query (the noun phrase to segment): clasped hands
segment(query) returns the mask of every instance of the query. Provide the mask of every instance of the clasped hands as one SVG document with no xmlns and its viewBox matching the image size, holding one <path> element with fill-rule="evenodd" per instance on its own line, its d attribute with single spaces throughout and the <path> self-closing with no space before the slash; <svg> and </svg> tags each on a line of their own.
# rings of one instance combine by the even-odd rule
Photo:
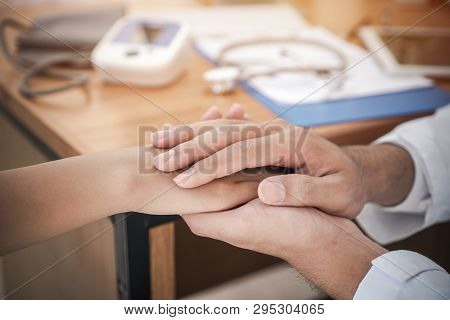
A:
<svg viewBox="0 0 450 320">
<path fill-rule="evenodd" d="M 336 298 L 352 298 L 358 285 L 370 268 L 372 260 L 387 251 L 366 237 L 352 221 L 368 201 L 388 205 L 397 202 L 406 195 L 393 193 L 373 184 L 372 180 L 382 179 L 382 175 L 373 171 L 364 161 L 368 152 L 362 152 L 357 148 L 342 148 L 317 135 L 313 130 L 296 127 L 278 119 L 261 124 L 250 121 L 242 109 L 235 105 L 224 120 L 217 108 L 211 108 L 203 117 L 203 121 L 187 126 L 173 127 L 153 134 L 152 143 L 155 147 L 168 150 L 154 158 L 154 166 L 161 171 L 170 172 L 191 166 L 174 177 L 174 181 L 180 188 L 195 188 L 245 169 L 272 166 L 289 168 L 291 173 L 266 177 L 258 186 L 258 198 L 234 209 L 218 212 L 186 214 L 181 215 L 193 232 L 198 235 L 220 240 L 242 248 L 276 256 L 288 262 L 307 278 Z M 399 148 L 392 146 L 383 146 L 387 148 Z"/>
</svg>

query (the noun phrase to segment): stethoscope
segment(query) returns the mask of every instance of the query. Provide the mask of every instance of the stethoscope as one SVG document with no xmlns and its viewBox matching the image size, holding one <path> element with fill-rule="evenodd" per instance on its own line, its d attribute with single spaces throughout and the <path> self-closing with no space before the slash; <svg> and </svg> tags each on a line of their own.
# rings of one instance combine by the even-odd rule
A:
<svg viewBox="0 0 450 320">
<path fill-rule="evenodd" d="M 12 64 L 18 68 L 24 70 L 23 74 L 20 77 L 19 86 L 19 90 L 25 97 L 32 98 L 46 94 L 59 92 L 76 87 L 83 86 L 87 83 L 89 78 L 86 74 L 56 69 L 55 67 L 66 65 L 83 68 L 90 66 L 90 62 L 87 57 L 90 53 L 82 52 L 53 53 L 47 57 L 36 61 L 24 58 L 17 54 L 14 54 L 12 50 L 8 48 L 6 37 L 6 29 L 11 28 L 19 31 L 24 30 L 28 27 L 21 22 L 8 18 L 0 21 L 0 50 L 2 50 L 6 59 Z M 35 89 L 30 87 L 30 81 L 39 74 L 58 79 L 68 80 L 61 85 L 44 88 Z"/>
<path fill-rule="evenodd" d="M 204 80 L 209 84 L 213 93 L 218 94 L 224 94 L 233 92 L 239 82 L 262 76 L 272 76 L 282 73 L 311 72 L 316 74 L 317 76 L 331 78 L 333 75 L 341 73 L 347 66 L 346 57 L 337 49 L 323 42 L 310 39 L 305 39 L 293 36 L 287 37 L 276 37 L 272 38 L 268 37 L 243 40 L 234 42 L 222 48 L 219 53 L 216 60 L 216 67 L 205 72 L 203 76 Z M 338 66 L 326 68 L 317 66 L 304 66 L 300 65 L 283 67 L 279 66 L 267 66 L 263 69 L 250 71 L 250 65 L 246 65 L 235 62 L 227 61 L 226 56 L 233 50 L 247 46 L 266 44 L 285 44 L 290 42 L 304 44 L 313 45 L 330 52 L 339 60 Z M 340 88 L 345 80 L 345 76 L 340 76 L 330 83 L 334 86 L 329 89 L 336 89 Z M 293 53 L 287 48 L 281 48 L 279 54 L 284 57 L 288 56 L 293 57 Z"/>
</svg>

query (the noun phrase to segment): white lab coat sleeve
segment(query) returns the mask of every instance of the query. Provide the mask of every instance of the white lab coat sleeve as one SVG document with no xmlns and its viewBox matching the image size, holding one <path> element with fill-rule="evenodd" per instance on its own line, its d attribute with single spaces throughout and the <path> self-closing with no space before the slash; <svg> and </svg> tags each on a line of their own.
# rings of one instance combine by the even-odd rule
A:
<svg viewBox="0 0 450 320">
<path fill-rule="evenodd" d="M 449 299 L 450 295 L 450 275 L 442 268 L 434 262 L 418 253 L 403 250 L 389 252 L 377 258 L 372 261 L 372 267 L 359 285 L 353 299 L 431 299 L 435 300 L 440 299 Z"/>
<path fill-rule="evenodd" d="M 397 127 L 391 132 L 377 140 L 375 144 L 389 143 L 401 146 L 409 152 L 413 160 L 415 168 L 415 175 L 413 187 L 405 200 L 397 206 L 389 207 L 384 207 L 369 203 L 363 209 L 357 220 L 361 228 L 372 238 L 382 244 L 386 244 L 406 238 L 419 231 L 434 224 L 450 220 L 450 105 L 440 109 L 432 116 L 427 117 L 407 122 Z"/>
</svg>

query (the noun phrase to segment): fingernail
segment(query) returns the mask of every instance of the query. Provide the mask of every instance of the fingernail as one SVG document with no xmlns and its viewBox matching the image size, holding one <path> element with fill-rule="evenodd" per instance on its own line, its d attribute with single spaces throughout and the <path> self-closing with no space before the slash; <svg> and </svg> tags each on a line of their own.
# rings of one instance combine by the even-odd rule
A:
<svg viewBox="0 0 450 320">
<path fill-rule="evenodd" d="M 286 190 L 284 186 L 281 182 L 277 181 L 264 180 L 260 185 L 259 188 L 259 196 L 264 202 L 271 203 L 283 202 L 285 198 L 286 194 Z"/>
<path fill-rule="evenodd" d="M 195 168 L 192 167 L 187 170 L 181 173 L 174 178 L 173 179 L 174 182 L 178 185 L 182 186 L 194 175 L 196 171 Z"/>
<path fill-rule="evenodd" d="M 153 163 L 156 168 L 160 170 L 164 169 L 164 168 L 169 161 L 173 158 L 175 154 L 175 150 L 172 149 L 167 152 L 160 154 L 153 159 Z"/>
</svg>

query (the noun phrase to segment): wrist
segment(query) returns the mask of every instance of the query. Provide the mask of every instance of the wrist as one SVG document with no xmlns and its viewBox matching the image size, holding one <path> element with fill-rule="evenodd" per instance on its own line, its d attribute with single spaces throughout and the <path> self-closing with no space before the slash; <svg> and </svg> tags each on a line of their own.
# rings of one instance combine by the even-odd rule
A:
<svg viewBox="0 0 450 320">
<path fill-rule="evenodd" d="M 330 289 L 332 296 L 338 299 L 353 299 L 354 296 L 360 284 L 368 273 L 372 266 L 372 261 L 389 251 L 380 246 L 362 234 L 356 236 L 347 234 L 342 236 L 342 240 L 339 240 L 332 252 L 333 247 L 330 248 L 330 255 L 336 254 L 338 258 L 334 258 L 332 266 L 335 270 L 329 272 L 334 272 L 333 278 L 329 280 L 331 284 Z"/>
<path fill-rule="evenodd" d="M 104 163 L 109 166 L 108 173 L 108 188 L 111 195 L 110 200 L 113 210 L 110 214 L 123 213 L 133 211 L 138 201 L 139 192 L 138 191 L 142 181 L 139 178 L 139 149 L 134 147 L 132 148 L 126 148 L 104 153 Z"/>
<path fill-rule="evenodd" d="M 365 202 L 370 202 L 385 206 L 392 206 L 397 204 L 405 199 L 412 187 L 414 180 L 414 166 L 412 158 L 406 150 L 401 147 L 391 144 L 378 144 L 380 145 L 360 146 L 348 146 L 343 148 L 344 152 L 352 159 L 358 168 L 365 197 Z"/>
<path fill-rule="evenodd" d="M 373 153 L 372 146 L 345 146 L 341 148 L 350 158 L 356 166 L 358 173 L 360 184 L 361 184 L 363 203 L 372 202 L 376 195 L 374 194 L 377 190 L 373 187 L 380 184 L 380 175 L 376 173 L 377 170 L 370 159 Z"/>
<path fill-rule="evenodd" d="M 335 222 L 331 222 L 327 233 L 321 233 L 320 238 L 316 239 L 306 249 L 304 244 L 298 243 L 290 255 L 286 260 L 300 273 L 330 295 L 332 297 L 336 299 L 352 299 L 359 285 L 366 275 L 372 266 L 372 261 L 388 251 L 372 241 L 361 233 L 354 223 L 349 220 L 342 218 L 338 218 Z"/>
<path fill-rule="evenodd" d="M 122 190 L 123 194 L 119 197 L 123 203 L 122 207 L 124 211 L 122 212 L 135 212 L 140 210 L 145 205 L 149 205 L 149 199 L 157 198 L 159 188 L 163 188 L 165 180 L 155 179 L 155 175 L 160 176 L 164 175 L 153 166 L 153 158 L 161 151 L 150 146 L 142 146 L 123 149 L 122 152 L 122 161 L 119 162 L 127 173 L 127 177 L 124 181 Z"/>
</svg>

